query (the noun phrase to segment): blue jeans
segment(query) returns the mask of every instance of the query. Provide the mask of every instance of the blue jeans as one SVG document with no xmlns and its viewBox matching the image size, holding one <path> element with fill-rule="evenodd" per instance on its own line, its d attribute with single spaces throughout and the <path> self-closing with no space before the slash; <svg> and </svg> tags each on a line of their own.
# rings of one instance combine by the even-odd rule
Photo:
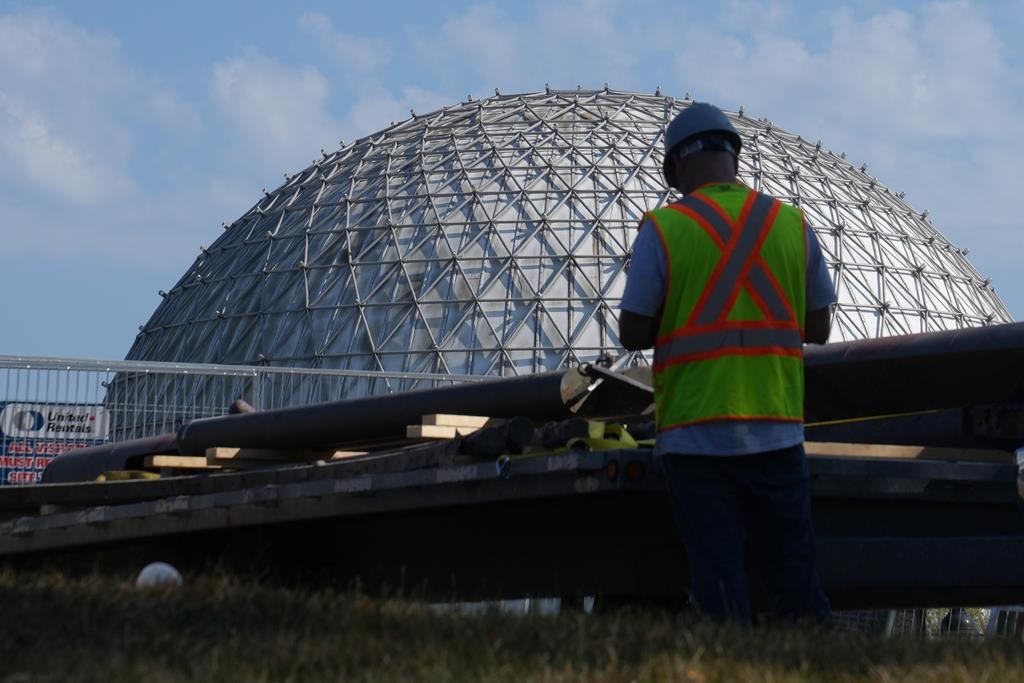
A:
<svg viewBox="0 0 1024 683">
<path fill-rule="evenodd" d="M 691 567 L 692 595 L 700 610 L 713 617 L 751 623 L 751 609 L 744 565 L 745 539 L 759 574 L 769 594 L 771 610 L 780 617 L 792 619 L 807 618 L 825 622 L 831 618 L 830 604 L 821 587 L 815 564 L 815 539 L 811 522 L 809 469 L 802 444 L 775 451 L 743 456 L 721 456 L 664 454 L 663 466 L 677 524 L 687 550 Z"/>
</svg>

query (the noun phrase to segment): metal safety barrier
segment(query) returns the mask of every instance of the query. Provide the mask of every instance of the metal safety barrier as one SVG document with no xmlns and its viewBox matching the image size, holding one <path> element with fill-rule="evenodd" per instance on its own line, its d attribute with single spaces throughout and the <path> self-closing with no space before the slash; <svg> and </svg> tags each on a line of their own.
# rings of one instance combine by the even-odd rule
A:
<svg viewBox="0 0 1024 683">
<path fill-rule="evenodd" d="M 109 441 L 121 441 L 175 432 L 186 421 L 224 415 L 235 400 L 242 399 L 258 410 L 311 404 L 354 396 L 374 395 L 483 379 L 478 376 L 401 372 L 93 360 L 0 355 L 0 484 L 34 484 L 52 458 L 72 450 Z"/>
</svg>

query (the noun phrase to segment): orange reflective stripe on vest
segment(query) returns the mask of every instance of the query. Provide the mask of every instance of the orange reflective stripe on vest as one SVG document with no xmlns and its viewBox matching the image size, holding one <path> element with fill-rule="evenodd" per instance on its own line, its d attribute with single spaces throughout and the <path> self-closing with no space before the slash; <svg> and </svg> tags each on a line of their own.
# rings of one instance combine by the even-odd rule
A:
<svg viewBox="0 0 1024 683">
<path fill-rule="evenodd" d="M 659 343 L 659 349 L 667 360 L 660 362 L 658 368 L 677 363 L 736 353 L 798 355 L 802 347 L 802 338 L 799 332 L 793 328 L 751 327 L 736 326 L 724 329 L 718 329 L 682 335 Z"/>
</svg>

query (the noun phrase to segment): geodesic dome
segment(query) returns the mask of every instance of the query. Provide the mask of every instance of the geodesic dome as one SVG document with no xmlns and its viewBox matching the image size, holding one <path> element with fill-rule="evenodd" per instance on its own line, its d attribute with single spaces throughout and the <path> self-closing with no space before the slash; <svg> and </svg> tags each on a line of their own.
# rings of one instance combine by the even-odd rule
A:
<svg viewBox="0 0 1024 683">
<path fill-rule="evenodd" d="M 469 101 L 409 119 L 330 152 L 265 196 L 210 244 L 166 296 L 133 344 L 128 359 L 284 366 L 450 375 L 512 375 L 548 370 L 622 351 L 617 336 L 617 307 L 625 281 L 630 249 L 641 213 L 673 200 L 661 177 L 662 137 L 667 123 L 691 100 L 608 90 L 546 91 Z M 840 296 L 831 340 L 845 340 L 1006 322 L 1012 319 L 990 285 L 928 220 L 872 177 L 822 146 L 741 113 L 728 113 L 743 138 L 740 177 L 751 186 L 802 207 L 820 240 Z M 368 384 L 349 393 L 374 391 Z"/>
</svg>

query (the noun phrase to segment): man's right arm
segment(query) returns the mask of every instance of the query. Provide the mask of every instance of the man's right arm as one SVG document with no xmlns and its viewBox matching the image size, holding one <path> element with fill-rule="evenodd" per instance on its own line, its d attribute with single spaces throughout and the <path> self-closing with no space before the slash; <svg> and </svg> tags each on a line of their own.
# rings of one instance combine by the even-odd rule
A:
<svg viewBox="0 0 1024 683">
<path fill-rule="evenodd" d="M 650 220 L 646 220 L 642 225 L 633 246 L 630 267 L 620 306 L 619 325 L 620 342 L 627 350 L 640 350 L 652 347 L 656 340 L 665 293 L 667 274 L 666 258 L 657 230 Z"/>
<path fill-rule="evenodd" d="M 654 347 L 657 337 L 657 332 L 661 320 L 622 309 L 619 316 L 619 335 L 622 346 L 628 350 L 644 350 Z"/>
</svg>

